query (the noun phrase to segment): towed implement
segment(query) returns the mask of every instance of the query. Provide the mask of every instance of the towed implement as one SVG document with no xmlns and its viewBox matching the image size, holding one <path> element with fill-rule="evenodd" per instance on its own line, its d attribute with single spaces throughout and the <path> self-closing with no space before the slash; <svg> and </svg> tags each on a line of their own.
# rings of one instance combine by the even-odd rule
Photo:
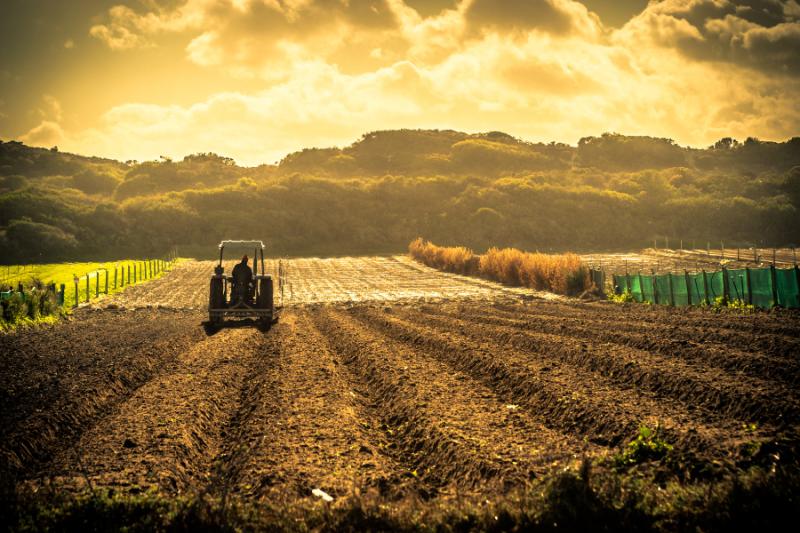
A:
<svg viewBox="0 0 800 533">
<path fill-rule="evenodd" d="M 219 262 L 210 281 L 209 312 L 209 322 L 213 325 L 221 325 L 226 317 L 243 318 L 252 318 L 264 325 L 270 325 L 277 316 L 274 300 L 273 276 L 266 274 L 264 259 L 264 244 L 260 241 L 244 241 L 224 240 L 219 245 Z M 225 247 L 248 248 L 252 247 L 255 251 L 253 258 L 253 270 L 242 275 L 243 270 L 234 269 L 233 275 L 225 275 L 223 264 Z"/>
</svg>

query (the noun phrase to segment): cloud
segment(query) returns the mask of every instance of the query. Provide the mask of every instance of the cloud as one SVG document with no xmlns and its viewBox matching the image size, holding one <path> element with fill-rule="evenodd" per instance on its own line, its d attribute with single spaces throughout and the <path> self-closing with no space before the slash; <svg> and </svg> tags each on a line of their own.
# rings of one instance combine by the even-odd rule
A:
<svg viewBox="0 0 800 533">
<path fill-rule="evenodd" d="M 75 151 L 128 159 L 148 159 L 163 154 L 175 157 L 202 151 L 220 152 L 248 165 L 278 160 L 289 152 L 305 147 L 346 144 L 368 131 L 393 128 L 451 128 L 469 131 L 503 130 L 529 140 L 571 142 L 607 131 L 671 137 L 685 144 L 706 145 L 723 136 L 781 138 L 797 135 L 800 113 L 794 94 L 800 91 L 797 57 L 797 19 L 800 8 L 794 1 L 668 0 L 653 3 L 618 31 L 607 28 L 581 4 L 566 0 L 495 1 L 483 0 L 441 1 L 427 11 L 401 0 L 192 0 L 180 4 L 137 11 L 119 5 L 91 30 L 114 49 L 157 45 L 164 33 L 181 34 L 187 60 L 208 69 L 217 69 L 261 85 L 261 90 L 221 92 L 186 106 L 129 102 L 110 108 L 92 128 L 65 132 L 64 147 Z M 60 115 L 51 111 L 44 119 L 58 126 Z"/>
<path fill-rule="evenodd" d="M 64 131 L 58 123 L 52 121 L 44 120 L 38 125 L 19 137 L 19 140 L 29 145 L 45 147 L 50 147 L 61 143 L 65 137 Z"/>
<path fill-rule="evenodd" d="M 800 56 L 797 52 L 800 45 L 800 8 L 795 1 L 761 0 L 665 0 L 652 3 L 639 15 L 630 21 L 618 34 L 630 42 L 647 43 L 675 49 L 692 59 L 710 61 L 722 61 L 757 70 L 795 75 L 800 74 Z"/>
<path fill-rule="evenodd" d="M 557 34 L 576 33 L 595 34 L 601 25 L 599 19 L 588 11 L 582 4 L 568 0 L 472 0 L 464 3 L 466 19 L 471 29 L 478 31 L 493 30 L 507 31 L 512 30 L 524 31 L 537 30 Z"/>
</svg>

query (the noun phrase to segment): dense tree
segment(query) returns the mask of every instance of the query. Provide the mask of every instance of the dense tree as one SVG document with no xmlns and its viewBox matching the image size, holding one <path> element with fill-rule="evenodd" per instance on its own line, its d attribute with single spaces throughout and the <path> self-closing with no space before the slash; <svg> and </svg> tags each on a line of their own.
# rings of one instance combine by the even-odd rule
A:
<svg viewBox="0 0 800 533">
<path fill-rule="evenodd" d="M 180 161 L 118 162 L 28 147 L 16 142 L 0 143 L 0 255 L 3 261 L 37 260 L 44 249 L 65 259 L 159 254 L 175 244 L 192 245 L 191 251 L 206 249 L 211 255 L 215 241 L 224 238 L 264 238 L 273 254 L 334 254 L 402 251 L 415 236 L 422 235 L 444 245 L 462 244 L 479 251 L 495 245 L 545 251 L 637 247 L 660 237 L 779 245 L 800 242 L 800 137 L 781 143 L 722 139 L 706 150 L 683 148 L 668 139 L 607 135 L 582 139 L 578 146 L 527 143 L 501 132 L 468 135 L 457 131 L 399 131 L 369 133 L 346 148 L 308 149 L 292 154 L 275 166 L 238 167 L 233 160 L 211 153 L 189 155 Z"/>
</svg>

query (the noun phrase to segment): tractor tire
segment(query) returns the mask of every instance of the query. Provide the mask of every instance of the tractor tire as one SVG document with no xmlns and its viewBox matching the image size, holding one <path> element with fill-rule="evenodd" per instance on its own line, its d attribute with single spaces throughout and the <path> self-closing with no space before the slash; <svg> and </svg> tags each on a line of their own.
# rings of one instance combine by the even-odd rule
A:
<svg viewBox="0 0 800 533">
<path fill-rule="evenodd" d="M 258 309 L 262 310 L 269 309 L 269 321 L 271 321 L 273 313 L 273 281 L 271 277 L 267 277 L 259 280 L 259 288 L 256 306 Z"/>
<path fill-rule="evenodd" d="M 223 282 L 222 278 L 217 278 L 215 277 L 211 279 L 210 286 L 209 305 L 209 309 L 222 309 L 224 305 Z M 222 314 L 219 312 L 209 312 L 209 321 L 214 324 L 219 324 L 222 320 Z"/>
</svg>

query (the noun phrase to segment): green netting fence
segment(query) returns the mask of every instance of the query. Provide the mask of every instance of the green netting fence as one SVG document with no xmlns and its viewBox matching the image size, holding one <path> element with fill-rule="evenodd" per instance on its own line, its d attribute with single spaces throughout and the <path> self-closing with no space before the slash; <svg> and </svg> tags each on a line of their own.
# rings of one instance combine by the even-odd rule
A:
<svg viewBox="0 0 800 533">
<path fill-rule="evenodd" d="M 800 271 L 797 267 L 786 269 L 768 268 L 723 269 L 717 272 L 679 273 L 644 275 L 640 273 L 613 275 L 614 292 L 618 294 L 629 293 L 636 302 L 678 306 L 701 305 L 710 305 L 720 300 L 727 302 L 738 300 L 759 308 L 767 309 L 777 306 L 785 308 L 800 308 Z"/>
</svg>

